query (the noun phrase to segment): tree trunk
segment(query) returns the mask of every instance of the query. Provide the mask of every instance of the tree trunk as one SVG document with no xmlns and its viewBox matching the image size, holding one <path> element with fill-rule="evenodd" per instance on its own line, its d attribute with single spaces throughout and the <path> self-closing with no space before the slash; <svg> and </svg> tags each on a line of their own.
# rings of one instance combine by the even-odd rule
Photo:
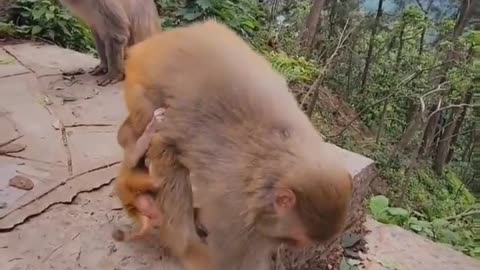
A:
<svg viewBox="0 0 480 270">
<path fill-rule="evenodd" d="M 409 123 L 408 127 L 405 130 L 400 140 L 392 152 L 391 157 L 390 155 L 390 160 L 393 160 L 400 152 L 404 152 L 410 143 L 414 138 L 418 131 L 422 129 L 424 124 L 425 124 L 425 117 L 424 113 L 419 110 L 416 110 L 413 114 L 412 119 Z M 421 147 L 420 143 L 418 143 L 415 151 L 417 151 Z M 415 159 L 417 155 L 416 153 L 415 157 Z"/>
<path fill-rule="evenodd" d="M 451 139 L 454 133 L 455 127 L 454 123 L 457 121 L 457 116 L 460 108 L 454 108 L 451 113 L 450 120 L 451 121 L 447 121 L 451 123 L 446 126 L 445 130 L 440 138 L 438 145 L 436 154 L 433 161 L 433 169 L 436 174 L 440 176 L 443 175 L 445 169 L 447 157 L 450 149 L 450 145 Z"/>
<path fill-rule="evenodd" d="M 452 36 L 452 41 L 455 43 L 462 34 L 464 30 L 466 24 L 470 17 L 471 13 L 471 0 L 463 0 L 460 8 L 459 13 L 455 27 Z M 441 114 L 442 113 L 437 113 L 429 119 L 424 135 L 424 139 L 422 143 L 422 147 L 420 149 L 420 154 L 426 154 L 431 149 L 432 143 L 434 140 L 435 132 L 437 129 Z M 453 64 L 453 59 L 454 61 L 456 57 L 455 50 L 455 45 L 453 49 L 449 51 L 446 61 L 446 64 L 442 76 L 440 79 L 440 84 L 447 80 L 446 75 Z M 449 93 L 449 91 L 444 91 L 441 97 L 446 97 Z"/>
<path fill-rule="evenodd" d="M 405 30 L 406 22 L 403 22 L 401 26 L 401 28 L 399 36 L 399 46 L 396 57 L 396 64 L 395 66 L 396 74 L 400 68 L 400 64 L 403 51 L 404 44 L 404 40 L 403 38 Z"/>
<path fill-rule="evenodd" d="M 351 81 L 353 69 L 353 56 L 354 48 L 351 48 L 349 54 L 348 66 L 347 75 L 347 87 L 346 91 L 348 99 L 350 100 L 351 94 Z"/>
<path fill-rule="evenodd" d="M 454 126 L 453 136 L 451 139 L 450 148 L 446 161 L 447 164 L 452 160 L 454 152 L 454 148 L 453 147 L 456 143 L 458 139 L 459 135 L 459 134 L 464 123 L 465 117 L 468 110 L 468 107 L 462 107 L 460 115 L 457 119 L 454 124 L 455 128 Z M 473 95 L 473 91 L 470 91 L 466 93 L 464 98 L 463 101 L 464 104 L 470 104 L 472 101 Z"/>
<path fill-rule="evenodd" d="M 363 93 L 366 87 L 369 69 L 371 64 L 372 59 L 372 55 L 374 47 L 374 43 L 378 26 L 378 25 L 383 14 L 383 0 L 379 0 L 379 3 L 376 15 L 374 24 L 372 28 L 367 55 L 365 62 L 364 71 L 363 69 L 361 87 L 360 93 Z"/>
<path fill-rule="evenodd" d="M 324 7 L 325 0 L 314 0 L 308 16 L 307 17 L 304 28 L 300 36 L 300 46 L 305 50 L 307 54 L 311 54 L 315 38 L 321 23 L 321 13 Z"/>
<path fill-rule="evenodd" d="M 329 17 L 329 25 L 328 36 L 328 40 L 331 40 L 332 36 L 333 37 L 335 30 L 335 26 L 338 25 L 335 20 L 336 16 L 337 0 L 328 0 L 331 5 Z"/>
<path fill-rule="evenodd" d="M 386 113 L 388 105 L 388 100 L 385 100 L 383 106 L 380 119 L 378 126 L 378 128 L 376 136 L 376 142 L 377 146 L 379 144 L 383 129 L 386 116 Z"/>
<path fill-rule="evenodd" d="M 426 25 L 424 25 L 422 28 L 422 30 L 419 45 L 418 55 L 422 55 L 423 53 L 424 44 L 424 40 L 426 32 Z M 424 23 L 427 24 L 426 23 L 428 20 L 428 15 L 432 6 L 433 2 L 433 0 L 430 0 L 428 3 L 426 10 L 425 8 L 424 10 L 422 6 L 419 7 L 423 10 L 424 14 Z"/>
</svg>

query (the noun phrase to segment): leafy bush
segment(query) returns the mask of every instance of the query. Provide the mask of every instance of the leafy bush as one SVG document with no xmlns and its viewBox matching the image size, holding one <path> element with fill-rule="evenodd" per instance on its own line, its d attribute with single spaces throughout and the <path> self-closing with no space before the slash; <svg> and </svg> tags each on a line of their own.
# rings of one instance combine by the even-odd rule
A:
<svg viewBox="0 0 480 270">
<path fill-rule="evenodd" d="M 88 28 L 73 17 L 54 0 L 18 0 L 12 9 L 14 22 L 17 25 L 16 32 L 25 37 L 34 37 L 46 40 L 51 41 L 63 47 L 69 48 L 85 52 L 94 52 L 94 40 Z"/>
<path fill-rule="evenodd" d="M 300 56 L 290 56 L 283 52 L 276 53 L 278 52 L 266 52 L 265 55 L 272 64 L 275 70 L 286 76 L 289 83 L 312 83 L 319 71 L 317 67 L 313 61 L 309 60 L 304 57 Z"/>
<path fill-rule="evenodd" d="M 16 37 L 17 35 L 16 26 L 12 23 L 4 23 L 0 22 L 0 36 L 5 37 Z"/>
<path fill-rule="evenodd" d="M 163 25 L 167 28 L 208 18 L 213 17 L 222 21 L 234 29 L 244 37 L 252 37 L 255 32 L 259 30 L 264 23 L 263 20 L 266 16 L 264 11 L 257 1 L 253 0 L 201 0 L 189 1 L 186 7 L 179 8 L 180 2 L 173 0 L 159 0 L 157 2 L 167 14 L 172 16 L 165 19 Z"/>
<path fill-rule="evenodd" d="M 476 244 L 473 232 L 474 228 L 472 218 L 479 209 L 475 206 L 458 215 L 445 218 L 436 218 L 429 220 L 422 214 L 414 211 L 410 211 L 405 209 L 391 206 L 388 198 L 382 195 L 370 197 L 369 205 L 369 209 L 374 219 L 387 224 L 392 224 L 400 226 L 431 239 L 437 241 L 451 245 L 457 249 L 471 256 L 479 256 L 480 247 Z"/>
</svg>

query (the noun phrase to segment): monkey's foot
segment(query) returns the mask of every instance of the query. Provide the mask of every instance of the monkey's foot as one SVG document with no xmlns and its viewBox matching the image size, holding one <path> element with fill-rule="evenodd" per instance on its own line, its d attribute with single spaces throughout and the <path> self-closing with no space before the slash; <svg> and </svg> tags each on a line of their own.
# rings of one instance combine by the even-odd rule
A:
<svg viewBox="0 0 480 270">
<path fill-rule="evenodd" d="M 111 73 L 109 72 L 102 80 L 98 81 L 97 80 L 97 85 L 101 86 L 105 86 L 109 84 L 115 84 L 123 80 L 125 76 L 123 75 L 125 74 L 120 72 L 116 73 Z"/>
<path fill-rule="evenodd" d="M 137 209 L 141 215 L 142 223 L 146 224 L 150 222 L 150 219 L 156 220 L 160 220 L 164 219 L 162 213 L 158 209 L 154 207 L 154 202 L 152 197 L 148 195 L 144 194 L 138 196 L 135 200 L 134 204 Z"/>
<path fill-rule="evenodd" d="M 107 67 L 101 64 L 98 65 L 91 70 L 89 71 L 89 75 L 90 74 L 94 76 L 102 75 L 106 74 L 108 70 L 107 71 Z"/>
</svg>

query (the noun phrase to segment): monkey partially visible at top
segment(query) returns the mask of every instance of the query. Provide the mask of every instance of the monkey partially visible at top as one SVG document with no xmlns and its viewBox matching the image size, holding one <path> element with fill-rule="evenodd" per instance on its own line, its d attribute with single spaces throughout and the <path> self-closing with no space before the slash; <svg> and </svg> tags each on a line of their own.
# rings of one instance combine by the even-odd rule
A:
<svg viewBox="0 0 480 270">
<path fill-rule="evenodd" d="M 219 23 L 208 21 L 163 32 L 131 47 L 126 62 L 125 100 L 134 132 L 138 139 L 150 122 L 155 108 L 168 107 L 158 132 L 154 135 L 147 153 L 151 163 L 150 174 L 155 179 L 171 174 L 168 179 L 180 179 L 184 189 L 172 185 L 172 190 L 185 192 L 184 196 L 189 198 L 191 189 L 186 188 L 185 168 L 191 172 L 190 180 L 195 189 L 195 203 L 200 209 L 199 220 L 208 230 L 208 244 L 202 252 L 212 258 L 203 269 L 228 270 L 269 269 L 270 255 L 279 244 L 284 243 L 291 246 L 305 247 L 315 242 L 325 243 L 340 233 L 344 227 L 352 195 L 352 179 L 350 174 L 341 164 L 341 152 L 334 146 L 325 142 L 289 92 L 286 80 L 272 69 L 271 65 L 230 29 Z M 173 210 L 190 208 L 191 200 L 164 201 L 160 195 L 154 202 L 172 217 L 185 215 L 160 206 L 174 205 Z M 171 148 L 178 167 L 166 172 L 161 158 L 167 144 Z M 183 262 L 192 258 L 182 257 Z M 185 264 L 195 265 L 191 260 Z M 181 198 L 181 192 L 174 196 Z"/>
<path fill-rule="evenodd" d="M 93 68 L 89 73 L 95 76 L 100 75 L 105 76 L 96 83 L 102 87 L 110 84 L 114 84 L 124 79 L 124 67 L 125 49 L 130 46 L 139 42 L 149 37 L 161 29 L 157 10 L 153 0 L 60 0 L 63 4 L 71 10 L 73 14 L 81 19 L 91 28 L 95 41 L 96 47 L 100 60 L 100 64 Z"/>
</svg>

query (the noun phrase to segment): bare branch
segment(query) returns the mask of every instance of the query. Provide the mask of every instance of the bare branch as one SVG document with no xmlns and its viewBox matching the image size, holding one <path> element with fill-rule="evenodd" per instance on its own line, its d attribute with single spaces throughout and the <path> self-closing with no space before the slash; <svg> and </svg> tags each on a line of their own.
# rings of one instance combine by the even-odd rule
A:
<svg viewBox="0 0 480 270">
<path fill-rule="evenodd" d="M 356 120 L 366 111 L 370 108 L 382 102 L 391 98 L 396 98 L 396 94 L 397 95 L 402 92 L 398 91 L 392 91 L 391 93 L 367 106 L 361 111 L 354 116 L 345 126 L 342 130 L 333 135 L 328 135 L 325 137 L 332 138 L 337 137 L 341 135 L 349 128 L 352 123 Z M 394 88 L 394 90 L 398 89 L 401 86 L 406 84 L 410 82 L 422 73 L 426 71 L 426 70 L 430 70 L 435 68 L 439 66 L 434 66 L 419 71 L 411 74 L 406 77 L 399 82 Z M 422 107 L 425 107 L 424 103 Z M 440 84 L 439 86 L 440 86 L 444 84 Z M 435 91 L 436 89 L 432 90 Z M 423 101 L 423 99 L 420 100 Z M 423 113 L 424 109 L 422 112 Z"/>
<path fill-rule="evenodd" d="M 420 100 L 421 106 L 421 110 L 422 114 L 424 111 L 425 113 L 426 107 L 424 100 L 425 97 L 432 94 L 436 92 L 447 90 L 448 89 L 443 88 L 444 85 L 448 84 L 448 82 L 444 82 L 440 84 L 436 87 L 436 88 L 426 93 L 419 98 Z M 438 104 L 437 108 L 438 110 L 438 106 L 440 106 L 441 103 Z"/>
<path fill-rule="evenodd" d="M 426 12 L 423 6 L 420 1 L 421 0 L 416 0 L 416 1 L 420 8 L 425 14 Z"/>
<path fill-rule="evenodd" d="M 429 119 L 439 112 L 453 108 L 458 108 L 469 107 L 473 108 L 478 107 L 480 107 L 480 104 L 464 104 L 466 103 L 458 104 L 454 104 L 443 107 L 440 106 L 440 101 L 437 107 L 437 108 L 437 109 L 430 114 L 427 119 Z"/>
<path fill-rule="evenodd" d="M 334 58 L 337 56 L 340 49 L 343 48 L 345 42 L 353 31 L 359 24 L 353 26 L 347 33 L 347 29 L 350 23 L 350 19 L 347 19 L 347 20 L 341 33 L 340 34 L 337 45 L 334 51 L 327 60 L 325 64 L 319 72 L 319 74 L 316 79 L 307 92 L 303 97 L 300 105 L 302 108 L 307 99 L 313 91 L 314 91 L 319 87 L 324 75 L 326 71 L 329 67 Z"/>
</svg>

